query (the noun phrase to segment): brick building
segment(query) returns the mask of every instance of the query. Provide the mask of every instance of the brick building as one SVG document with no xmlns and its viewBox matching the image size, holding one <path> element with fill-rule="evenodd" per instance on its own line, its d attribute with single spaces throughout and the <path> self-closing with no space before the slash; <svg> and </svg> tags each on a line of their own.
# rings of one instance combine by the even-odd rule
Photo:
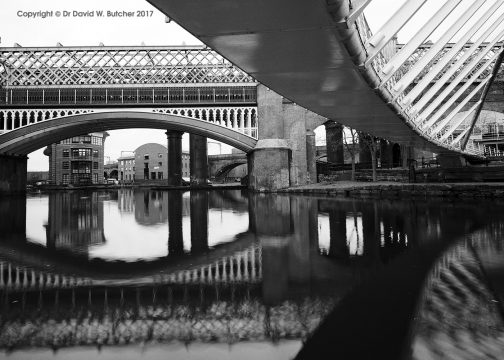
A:
<svg viewBox="0 0 504 360">
<path fill-rule="evenodd" d="M 119 180 L 128 182 L 132 181 L 163 180 L 167 179 L 168 168 L 167 157 L 167 148 L 161 144 L 153 143 L 148 143 L 138 147 L 132 155 L 122 156 L 118 159 L 118 170 Z M 190 161 L 189 153 L 183 151 L 182 156 L 182 177 L 189 178 L 190 174 L 189 159 Z"/>
<path fill-rule="evenodd" d="M 104 142 L 109 133 L 103 132 L 72 137 L 48 146 L 43 153 L 49 157 L 49 183 L 59 185 L 64 185 L 71 184 L 75 185 L 90 184 L 100 184 L 104 182 Z"/>
</svg>

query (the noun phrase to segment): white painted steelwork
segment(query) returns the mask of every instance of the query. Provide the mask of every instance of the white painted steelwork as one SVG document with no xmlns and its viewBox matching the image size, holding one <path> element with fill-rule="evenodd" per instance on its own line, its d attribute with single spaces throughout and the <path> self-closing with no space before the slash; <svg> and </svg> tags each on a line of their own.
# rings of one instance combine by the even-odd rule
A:
<svg viewBox="0 0 504 360">
<path fill-rule="evenodd" d="M 453 152 L 480 157 L 485 150 L 477 143 L 470 143 L 465 150 L 457 139 L 460 135 L 453 112 L 470 108 L 478 101 L 484 82 L 488 80 L 502 47 L 504 32 L 504 9 L 502 0 L 406 0 L 384 25 L 373 34 L 366 21 L 365 12 L 374 1 L 354 0 L 329 0 L 321 2 L 307 2 L 299 0 L 262 0 L 238 5 L 232 0 L 194 0 L 189 3 L 179 0 L 147 0 L 208 45 L 263 83 L 293 101 L 323 116 L 359 130 L 400 143 L 437 152 Z M 412 21 L 418 30 L 405 45 L 397 45 L 396 35 Z M 427 18 L 416 15 L 434 4 L 439 11 Z M 229 10 L 210 18 L 206 15 L 210 7 Z M 446 23 L 452 25 L 443 31 L 440 26 Z"/>
</svg>

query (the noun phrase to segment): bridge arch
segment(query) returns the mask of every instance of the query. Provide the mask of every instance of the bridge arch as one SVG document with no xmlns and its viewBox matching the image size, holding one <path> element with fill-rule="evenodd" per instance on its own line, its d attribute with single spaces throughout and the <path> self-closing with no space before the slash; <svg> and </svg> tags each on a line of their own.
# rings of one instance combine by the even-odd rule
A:
<svg viewBox="0 0 504 360">
<path fill-rule="evenodd" d="M 209 122 L 200 120 L 186 116 L 175 114 L 158 113 L 142 111 L 135 111 L 113 110 L 115 111 L 98 112 L 79 114 L 42 121 L 10 131 L 0 136 L 0 154 L 17 155 L 25 155 L 51 143 L 82 134 L 100 131 L 134 128 L 147 128 L 182 131 L 208 137 L 227 144 L 248 153 L 254 148 L 257 140 L 234 130 Z"/>
<path fill-rule="evenodd" d="M 232 170 L 241 165 L 247 164 L 247 160 L 237 160 L 236 162 L 230 163 L 225 165 L 221 167 L 216 171 L 215 176 L 216 178 L 225 177 L 229 174 Z"/>
</svg>

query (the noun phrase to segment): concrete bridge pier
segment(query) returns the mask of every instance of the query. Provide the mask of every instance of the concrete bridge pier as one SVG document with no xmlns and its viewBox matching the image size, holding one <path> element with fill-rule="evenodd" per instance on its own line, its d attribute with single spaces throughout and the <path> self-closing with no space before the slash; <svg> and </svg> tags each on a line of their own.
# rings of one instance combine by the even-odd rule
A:
<svg viewBox="0 0 504 360">
<path fill-rule="evenodd" d="M 251 229 L 255 229 L 257 238 L 260 243 L 262 251 L 262 273 L 263 279 L 262 283 L 263 301 L 267 304 L 274 305 L 282 302 L 287 296 L 289 285 L 289 250 L 292 234 L 291 205 L 291 201 L 290 197 L 282 197 L 279 199 L 273 199 L 270 195 L 260 194 L 250 198 L 249 205 L 249 209 Z"/>
<path fill-rule="evenodd" d="M 344 165 L 344 155 L 343 132 L 343 126 L 336 122 L 332 121 L 328 121 L 324 124 L 326 132 L 326 141 L 327 161 L 339 165 Z"/>
<path fill-rule="evenodd" d="M 254 150 L 248 154 L 249 178 L 249 189 L 257 191 L 274 191 L 284 188 L 316 182 L 316 167 L 315 158 L 316 154 L 314 129 L 326 122 L 326 119 L 307 110 L 291 102 L 260 84 L 257 89 L 258 105 L 258 141 Z"/>
<path fill-rule="evenodd" d="M 249 189 L 259 191 L 275 191 L 290 186 L 290 179 L 291 151 L 286 140 L 280 139 L 266 139 L 259 140 L 254 150 L 248 156 Z"/>
<path fill-rule="evenodd" d="M 182 186 L 182 144 L 181 139 L 184 132 L 168 130 L 170 131 L 166 131 L 168 146 L 168 156 L 167 154 L 168 162 L 168 185 L 175 186 Z"/>
<path fill-rule="evenodd" d="M 203 252 L 208 250 L 208 219 L 209 199 L 208 192 L 205 190 L 196 191 L 192 190 L 190 196 L 190 213 L 191 235 L 191 253 L 193 254 Z"/>
<path fill-rule="evenodd" d="M 345 210 L 339 209 L 334 209 L 332 207 L 329 211 L 330 242 L 329 251 L 329 255 L 335 257 L 342 259 L 345 259 L 349 257 L 349 251 L 347 243 L 347 237 L 346 218 L 347 214 Z"/>
<path fill-rule="evenodd" d="M 168 252 L 169 256 L 178 255 L 184 254 L 183 237 L 183 229 L 182 220 L 183 214 L 182 209 L 183 205 L 182 200 L 182 192 L 177 190 L 173 191 L 170 191 L 168 195 L 168 228 L 169 232 L 168 243 Z"/>
<path fill-rule="evenodd" d="M 27 166 L 27 156 L 20 156 L 0 155 L 0 195 L 4 194 L 6 195 L 21 194 L 26 192 Z"/>
<path fill-rule="evenodd" d="M 207 139 L 206 137 L 193 134 L 190 134 L 190 168 L 191 184 L 198 185 L 206 185 L 208 178 L 208 160 Z"/>
</svg>

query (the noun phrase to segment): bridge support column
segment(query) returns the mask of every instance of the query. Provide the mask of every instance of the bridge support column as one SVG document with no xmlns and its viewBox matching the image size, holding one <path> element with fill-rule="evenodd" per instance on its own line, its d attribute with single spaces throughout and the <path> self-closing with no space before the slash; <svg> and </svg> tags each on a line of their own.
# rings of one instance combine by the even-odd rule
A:
<svg viewBox="0 0 504 360">
<path fill-rule="evenodd" d="M 326 132 L 326 141 L 327 161 L 339 165 L 343 165 L 344 163 L 343 130 L 343 126 L 340 124 L 333 121 L 328 121 L 324 124 Z"/>
<path fill-rule="evenodd" d="M 392 144 L 387 141 L 381 138 L 380 143 L 380 153 L 381 167 L 384 168 L 389 168 L 393 167 L 394 163 L 393 158 L 393 144 Z"/>
<path fill-rule="evenodd" d="M 27 170 L 27 156 L 18 156 L 0 155 L 0 194 L 21 194 L 26 192 Z"/>
<path fill-rule="evenodd" d="M 168 145 L 168 185 L 175 186 L 181 186 L 182 182 L 182 145 L 181 140 L 183 132 L 177 131 L 172 131 L 170 130 L 166 132 Z"/>
<path fill-rule="evenodd" d="M 366 145 L 365 135 L 359 134 L 359 160 L 360 168 L 371 169 L 372 167 L 372 160 L 370 150 L 368 146 L 369 145 Z"/>
<path fill-rule="evenodd" d="M 307 183 L 317 183 L 318 181 L 317 177 L 316 156 L 316 149 L 315 134 L 313 130 L 307 130 L 306 135 L 306 152 L 307 174 Z"/>
<path fill-rule="evenodd" d="M 275 191 L 290 186 L 290 175 L 291 151 L 286 140 L 280 139 L 265 139 L 259 140 L 253 151 L 248 154 L 249 189 L 262 192 Z"/>
<path fill-rule="evenodd" d="M 279 200 L 263 194 L 258 194 L 250 198 L 249 203 L 249 209 L 251 228 L 254 229 L 262 250 L 262 285 L 263 301 L 267 304 L 273 305 L 283 302 L 288 291 L 289 279 L 289 247 L 292 235 L 291 206 L 291 198 L 282 196 Z"/>
<path fill-rule="evenodd" d="M 168 244 L 168 253 L 170 256 L 177 255 L 181 255 L 184 253 L 183 240 L 182 212 L 183 204 L 182 191 L 175 191 L 168 192 L 168 229 L 169 233 Z"/>
<path fill-rule="evenodd" d="M 249 156 L 249 187 L 254 190 L 261 191 L 273 191 L 290 186 L 303 185 L 308 182 L 316 182 L 316 176 L 315 155 L 311 161 L 312 153 L 315 154 L 315 149 L 309 149 L 313 144 L 312 131 L 328 120 L 303 108 L 286 99 L 262 85 L 258 85 L 257 90 L 258 116 L 258 142 L 252 156 Z M 265 161 L 269 164 L 264 167 L 256 165 Z M 271 161 L 265 156 L 266 152 L 272 154 Z M 253 161 L 258 157 L 265 158 L 260 161 Z"/>
<path fill-rule="evenodd" d="M 339 209 L 331 209 L 329 212 L 330 242 L 329 255 L 339 258 L 348 258 L 349 254 L 347 242 L 346 215 L 346 211 Z"/>
<path fill-rule="evenodd" d="M 209 203 L 208 192 L 205 190 L 196 191 L 192 190 L 190 196 L 190 212 L 191 234 L 191 253 L 199 253 L 208 250 L 208 213 Z"/>
<path fill-rule="evenodd" d="M 190 134 L 190 170 L 191 184 L 200 185 L 206 185 L 208 177 L 208 159 L 207 142 L 207 138 L 205 137 L 193 134 Z"/>
</svg>

